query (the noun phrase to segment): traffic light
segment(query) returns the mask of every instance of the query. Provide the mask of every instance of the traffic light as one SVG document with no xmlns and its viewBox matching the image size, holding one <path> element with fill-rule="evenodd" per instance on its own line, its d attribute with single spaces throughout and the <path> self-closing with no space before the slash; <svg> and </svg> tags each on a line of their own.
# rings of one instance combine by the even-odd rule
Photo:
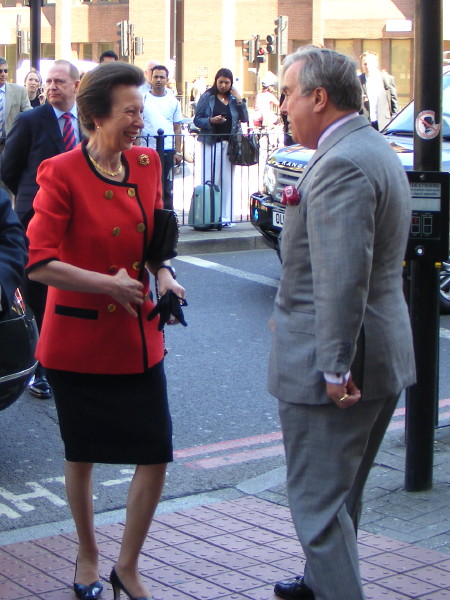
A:
<svg viewBox="0 0 450 600">
<path fill-rule="evenodd" d="M 129 55 L 128 32 L 128 21 L 122 21 L 117 23 L 117 27 L 118 27 L 117 31 L 119 47 L 119 54 L 124 57 Z"/>
<path fill-rule="evenodd" d="M 252 38 L 251 40 L 243 41 L 243 56 L 246 61 L 247 59 L 249 63 L 254 63 L 255 61 L 255 40 Z"/>
<path fill-rule="evenodd" d="M 258 61 L 258 59 L 260 48 L 260 36 L 258 35 L 257 34 L 254 38 L 254 60 Z"/>
<path fill-rule="evenodd" d="M 135 37 L 135 55 L 138 56 L 143 55 L 144 51 L 144 42 L 143 37 Z"/>
<path fill-rule="evenodd" d="M 272 35 L 267 35 L 266 40 L 267 44 L 266 45 L 266 50 L 267 54 L 274 54 L 276 51 L 276 37 Z"/>
<path fill-rule="evenodd" d="M 243 41 L 242 45 L 242 49 L 243 55 L 244 60 L 250 61 L 250 46 L 252 42 L 249 40 L 245 40 L 247 41 Z"/>
<path fill-rule="evenodd" d="M 265 57 L 266 51 L 265 47 L 261 46 L 258 49 L 258 51 L 256 57 L 257 62 L 265 62 L 266 60 L 266 55 Z"/>
<path fill-rule="evenodd" d="M 281 16 L 275 20 L 275 26 L 276 24 L 275 32 L 277 44 L 277 54 L 280 56 L 288 54 L 288 16 Z"/>
<path fill-rule="evenodd" d="M 26 30 L 17 30 L 17 49 L 19 55 L 28 54 L 30 53 L 30 43 L 29 32 Z"/>
</svg>

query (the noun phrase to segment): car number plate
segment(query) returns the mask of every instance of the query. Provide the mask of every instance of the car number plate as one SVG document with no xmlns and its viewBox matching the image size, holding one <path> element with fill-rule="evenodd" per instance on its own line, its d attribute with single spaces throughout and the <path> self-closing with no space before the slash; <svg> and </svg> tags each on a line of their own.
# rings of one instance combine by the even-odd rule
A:
<svg viewBox="0 0 450 600">
<path fill-rule="evenodd" d="M 284 223 L 284 219 L 285 213 L 276 211 L 275 210 L 272 212 L 273 226 L 278 228 L 282 228 Z"/>
</svg>

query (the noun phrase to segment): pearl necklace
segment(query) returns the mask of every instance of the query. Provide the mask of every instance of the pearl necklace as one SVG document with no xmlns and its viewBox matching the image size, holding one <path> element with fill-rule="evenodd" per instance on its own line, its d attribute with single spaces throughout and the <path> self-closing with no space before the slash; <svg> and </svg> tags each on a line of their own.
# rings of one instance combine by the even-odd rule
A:
<svg viewBox="0 0 450 600">
<path fill-rule="evenodd" d="M 114 177 L 122 173 L 123 168 L 123 164 L 121 162 L 119 168 L 116 172 L 110 171 L 107 170 L 103 168 L 94 160 L 92 156 L 88 153 L 88 156 L 91 162 L 97 170 L 104 174 L 109 176 Z"/>
</svg>

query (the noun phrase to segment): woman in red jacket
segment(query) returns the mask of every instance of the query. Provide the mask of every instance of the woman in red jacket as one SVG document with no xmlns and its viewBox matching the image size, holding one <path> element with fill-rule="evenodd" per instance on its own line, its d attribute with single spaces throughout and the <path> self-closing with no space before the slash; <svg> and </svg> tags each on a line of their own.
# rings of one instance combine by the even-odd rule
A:
<svg viewBox="0 0 450 600">
<path fill-rule="evenodd" d="M 66 458 L 66 488 L 79 539 L 79 548 L 74 585 L 76 596 L 82 600 L 97 599 L 103 591 L 98 572 L 98 549 L 94 529 L 92 493 L 92 472 L 94 462 L 137 465 L 128 495 L 126 523 L 119 555 L 110 577 L 116 599 L 122 589 L 131 599 L 151 597 L 138 572 L 138 559 L 163 487 L 167 462 L 172 460 L 171 425 L 163 364 L 164 344 L 156 320 L 146 320 L 154 305 L 149 285 L 149 268 L 158 280 L 160 295 L 171 289 L 181 300 L 186 292 L 175 280 L 173 269 L 167 264 L 145 265 L 146 250 L 153 233 L 155 208 L 161 208 L 161 164 L 155 151 L 133 145 L 142 127 L 142 98 L 138 87 L 144 83 L 143 71 L 132 65 L 108 61 L 87 74 L 82 81 L 77 100 L 79 118 L 89 138 L 73 150 L 43 162 L 38 172 L 39 191 L 34 202 L 35 215 L 28 228 L 30 243 L 29 277 L 50 286 L 37 356 L 47 370 L 54 392 Z"/>
</svg>

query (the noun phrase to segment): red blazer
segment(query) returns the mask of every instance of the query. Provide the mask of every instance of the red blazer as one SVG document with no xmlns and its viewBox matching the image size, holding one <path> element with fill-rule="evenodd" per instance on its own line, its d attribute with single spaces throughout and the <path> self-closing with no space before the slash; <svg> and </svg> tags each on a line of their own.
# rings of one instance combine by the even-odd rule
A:
<svg viewBox="0 0 450 600">
<path fill-rule="evenodd" d="M 146 283 L 148 277 L 144 265 L 145 252 L 153 232 L 155 208 L 162 208 L 161 191 L 161 165 L 157 153 L 150 148 L 134 147 L 123 153 L 126 176 L 124 182 L 111 181 L 99 175 L 88 159 L 84 146 L 80 144 L 74 150 L 44 161 L 38 170 L 37 179 L 40 188 L 34 201 L 35 214 L 28 227 L 27 234 L 30 240 L 28 271 L 42 264 L 56 259 L 88 270 L 112 275 L 124 266 L 129 275 Z M 121 305 L 108 295 L 66 291 L 50 287 L 36 356 L 45 367 L 82 373 L 121 374 L 141 373 L 163 359 L 163 336 L 157 329 L 158 317 L 148 322 L 146 317 L 155 304 L 149 299 L 138 310 L 138 318 L 131 317 Z"/>
</svg>

